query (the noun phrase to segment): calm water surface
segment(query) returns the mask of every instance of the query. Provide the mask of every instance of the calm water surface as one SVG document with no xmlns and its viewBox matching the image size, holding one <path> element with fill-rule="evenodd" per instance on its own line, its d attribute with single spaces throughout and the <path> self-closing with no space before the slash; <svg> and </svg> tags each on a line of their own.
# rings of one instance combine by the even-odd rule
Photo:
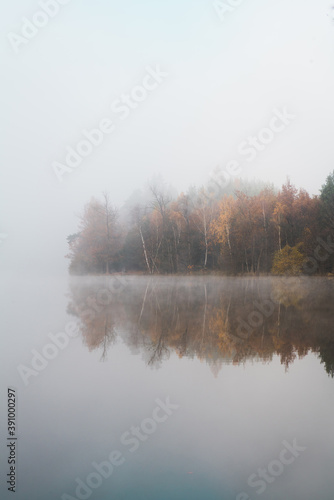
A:
<svg viewBox="0 0 334 500">
<path fill-rule="evenodd" d="M 332 500 L 334 496 L 334 320 L 334 281 L 330 279 L 264 278 L 218 278 L 214 277 L 158 278 L 113 276 L 88 278 L 27 279 L 2 286 L 4 313 L 1 319 L 3 346 L 1 358 L 2 406 L 6 407 L 7 386 L 15 387 L 17 395 L 17 492 L 8 492 L 5 484 L 7 471 L 7 428 L 5 418 L 1 422 L 2 462 L 1 498 L 24 500 L 89 498 L 99 500 L 242 500 L 255 499 Z"/>
</svg>

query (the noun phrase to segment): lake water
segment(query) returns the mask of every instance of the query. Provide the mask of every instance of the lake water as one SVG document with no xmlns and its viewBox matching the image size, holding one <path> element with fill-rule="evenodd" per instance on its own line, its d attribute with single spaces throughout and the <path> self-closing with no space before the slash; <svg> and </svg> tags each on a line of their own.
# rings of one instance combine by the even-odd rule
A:
<svg viewBox="0 0 334 500">
<path fill-rule="evenodd" d="M 27 279 L 1 285 L 4 312 L 2 316 L 1 390 L 2 408 L 6 412 L 8 386 L 14 388 L 16 397 L 16 493 L 8 492 L 6 483 L 8 447 L 6 413 L 1 421 L 2 465 L 1 497 L 27 500 L 88 498 L 100 500 L 245 500 L 262 498 L 270 500 L 332 500 L 334 496 L 334 301 L 334 280 L 311 278 L 135 277 L 112 276 L 88 278 L 53 278 Z"/>
</svg>

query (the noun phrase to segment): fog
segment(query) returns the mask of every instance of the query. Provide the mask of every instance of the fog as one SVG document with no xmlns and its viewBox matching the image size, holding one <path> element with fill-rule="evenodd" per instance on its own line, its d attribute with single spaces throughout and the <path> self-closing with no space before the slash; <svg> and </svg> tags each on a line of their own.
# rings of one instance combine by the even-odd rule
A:
<svg viewBox="0 0 334 500">
<path fill-rule="evenodd" d="M 131 0 L 125 3 L 105 0 L 63 2 L 51 18 L 38 18 L 44 26 L 34 30 L 33 37 L 22 39 L 25 27 L 41 9 L 39 2 L 19 0 L 1 5 L 2 58 L 4 69 L 1 81 L 1 99 L 4 121 L 1 155 L 2 173 L 1 179 L 0 258 L 1 273 L 53 274 L 66 273 L 68 264 L 64 256 L 67 252 L 66 236 L 76 231 L 79 213 L 92 196 L 98 196 L 106 189 L 117 207 L 121 207 L 136 189 L 145 187 L 153 175 L 160 175 L 179 192 L 206 182 L 213 168 L 226 165 L 230 160 L 241 160 L 241 178 L 255 178 L 281 185 L 289 174 L 292 182 L 315 195 L 333 167 L 332 133 L 334 122 L 333 95 L 334 17 L 328 0 L 248 1 L 230 9 L 223 18 L 211 0 L 191 0 L 160 2 Z M 53 162 L 64 164 L 68 148 L 74 148 L 84 137 L 81 131 L 94 129 L 107 119 L 112 120 L 114 127 L 79 165 L 57 177 Z M 272 121 L 276 109 L 294 117 L 251 161 L 240 155 L 239 146 L 250 136 L 255 136 Z M 123 119 L 116 105 L 152 72 L 164 75 L 149 79 L 151 90 L 141 95 Z"/>
</svg>

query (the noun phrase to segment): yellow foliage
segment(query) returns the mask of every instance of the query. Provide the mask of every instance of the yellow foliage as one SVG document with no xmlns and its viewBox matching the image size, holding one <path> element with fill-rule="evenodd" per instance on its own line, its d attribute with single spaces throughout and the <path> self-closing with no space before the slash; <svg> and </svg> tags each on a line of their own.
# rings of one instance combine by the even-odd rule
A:
<svg viewBox="0 0 334 500">
<path fill-rule="evenodd" d="M 301 273 L 304 260 L 304 256 L 300 251 L 300 244 L 296 245 L 298 246 L 291 247 L 287 245 L 281 250 L 276 252 L 274 257 L 272 269 L 272 273 L 278 275 L 285 275 L 283 274 L 292 275 L 298 275 Z"/>
</svg>

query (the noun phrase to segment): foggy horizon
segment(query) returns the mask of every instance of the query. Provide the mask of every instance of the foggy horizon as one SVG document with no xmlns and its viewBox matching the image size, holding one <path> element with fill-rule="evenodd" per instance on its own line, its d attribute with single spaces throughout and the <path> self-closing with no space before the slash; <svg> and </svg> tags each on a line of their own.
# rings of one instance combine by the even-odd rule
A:
<svg viewBox="0 0 334 500">
<path fill-rule="evenodd" d="M 87 2 L 64 2 L 57 14 L 24 43 L 13 36 L 20 36 L 39 8 L 37 3 L 20 0 L 7 6 L 1 20 L 4 43 L 0 51 L 7 69 L 2 80 L 2 104 L 5 115 L 10 116 L 5 132 L 2 150 L 1 210 L 0 233 L 7 236 L 1 243 L 1 273 L 14 268 L 23 273 L 51 269 L 66 273 L 66 237 L 76 229 L 77 215 L 90 199 L 108 190 L 115 206 L 121 207 L 136 189 L 142 189 L 151 178 L 159 174 L 180 193 L 192 185 L 204 185 L 217 165 L 224 169 L 229 162 L 239 160 L 241 167 L 240 178 L 256 179 L 281 187 L 288 175 L 292 183 L 315 196 L 334 167 L 331 132 L 334 122 L 332 91 L 334 76 L 332 65 L 334 22 L 331 6 L 327 1 L 270 2 L 259 0 L 255 3 L 244 2 L 222 17 L 213 2 L 194 1 L 170 2 L 166 5 L 145 0 L 139 4 L 133 1 L 123 6 L 100 0 L 92 6 Z M 67 152 L 85 138 L 82 131 L 96 129 L 105 118 L 114 121 L 114 131 L 104 134 L 104 140 L 71 172 L 65 172 L 60 183 L 53 169 L 54 162 L 64 164 Z M 252 156 L 242 144 L 268 127 L 276 108 L 296 117 L 248 162 Z M 155 86 L 148 73 L 158 69 L 163 75 Z M 124 111 L 124 97 L 134 91 L 137 102 L 131 100 Z M 151 89 L 144 94 L 136 88 L 144 83 Z"/>
</svg>

